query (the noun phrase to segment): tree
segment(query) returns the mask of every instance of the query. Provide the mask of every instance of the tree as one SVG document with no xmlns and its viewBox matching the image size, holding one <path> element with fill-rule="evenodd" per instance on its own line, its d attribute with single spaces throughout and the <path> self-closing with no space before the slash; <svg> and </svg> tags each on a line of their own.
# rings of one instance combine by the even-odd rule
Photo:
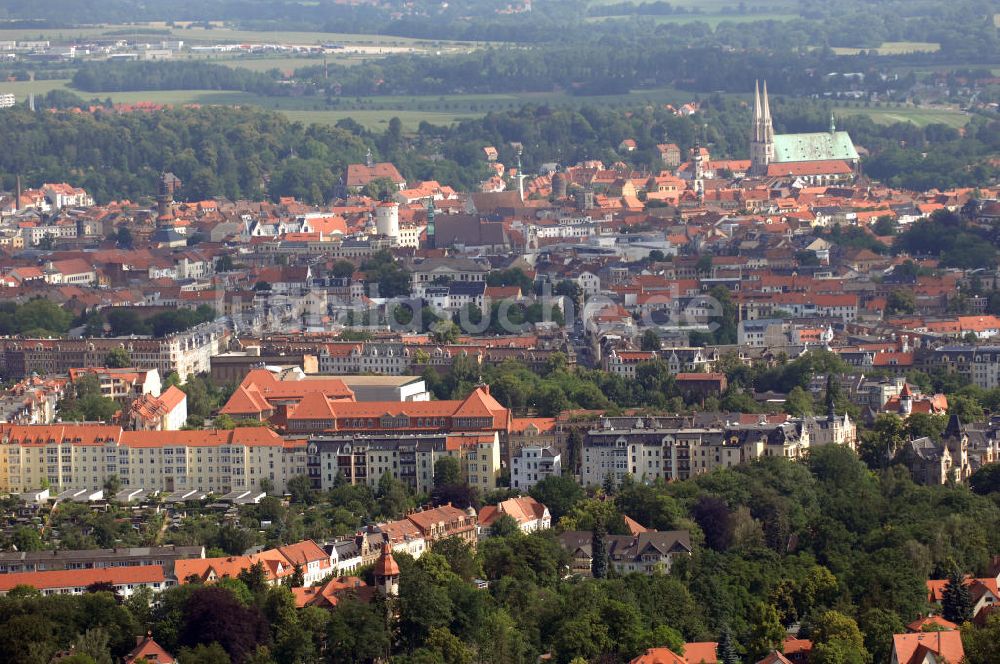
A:
<svg viewBox="0 0 1000 664">
<path fill-rule="evenodd" d="M 772 605 L 761 602 L 757 602 L 752 606 L 748 619 L 750 630 L 746 643 L 748 653 L 753 661 L 757 661 L 765 656 L 772 650 L 780 648 L 785 635 L 785 630 L 781 624 L 778 612 Z"/>
<path fill-rule="evenodd" d="M 963 624 L 961 628 L 962 640 L 966 658 L 968 664 L 997 664 L 1000 660 L 1000 653 L 998 653 L 998 644 L 1000 644 L 1000 614 L 993 613 L 988 619 L 985 626 L 981 628 L 977 627 L 971 623 Z"/>
<path fill-rule="evenodd" d="M 431 329 L 430 339 L 435 343 L 442 344 L 453 344 L 457 342 L 461 331 L 455 323 L 449 320 L 445 320 L 434 324 Z"/>
<path fill-rule="evenodd" d="M 981 467 L 971 476 L 969 481 L 971 490 L 980 495 L 987 495 L 991 493 L 1000 491 L 1000 463 L 991 463 Z"/>
<path fill-rule="evenodd" d="M 813 414 L 813 401 L 811 395 L 799 386 L 795 386 L 788 394 L 783 408 L 786 413 L 795 417 L 805 417 Z"/>
<path fill-rule="evenodd" d="M 964 581 L 964 575 L 959 571 L 958 566 L 954 566 L 948 576 L 948 581 L 942 592 L 942 615 L 945 619 L 960 625 L 971 620 L 973 607 L 971 597 L 967 586 Z"/>
<path fill-rule="evenodd" d="M 435 462 L 433 482 L 435 487 L 462 484 L 461 467 L 459 461 L 453 457 L 442 457 Z"/>
<path fill-rule="evenodd" d="M 20 526 L 15 529 L 11 538 L 11 544 L 19 551 L 24 552 L 39 551 L 43 549 L 43 542 L 39 533 L 34 527 L 28 526 Z"/>
<path fill-rule="evenodd" d="M 886 315 L 907 314 L 912 314 L 916 309 L 916 303 L 914 294 L 911 290 L 897 289 L 891 292 L 887 298 L 886 305 Z"/>
<path fill-rule="evenodd" d="M 598 522 L 594 527 L 592 532 L 591 549 L 591 567 L 592 577 L 596 579 L 602 579 L 606 578 L 608 570 L 608 553 L 606 547 L 606 527 L 603 522 Z"/>
<path fill-rule="evenodd" d="M 585 494 L 582 488 L 571 475 L 552 475 L 535 484 L 529 491 L 530 495 L 549 508 L 554 523 L 568 512 L 580 501 L 584 498 Z"/>
<path fill-rule="evenodd" d="M 482 575 L 482 569 L 471 548 L 466 542 L 455 536 L 440 540 L 433 545 L 433 552 L 444 557 L 453 572 L 465 582 L 469 582 L 474 578 Z"/>
<path fill-rule="evenodd" d="M 233 661 L 242 662 L 261 645 L 270 644 L 270 634 L 266 620 L 255 606 L 244 607 L 232 593 L 223 588 L 209 586 L 199 588 L 192 593 L 184 606 L 184 623 L 178 639 L 180 645 L 197 649 L 198 645 L 217 641 Z"/>
<path fill-rule="evenodd" d="M 509 537 L 520 533 L 520 528 L 517 521 L 508 514 L 504 513 L 499 516 L 493 523 L 491 530 L 493 536 L 500 537 Z"/>
<path fill-rule="evenodd" d="M 215 263 L 215 270 L 218 272 L 229 272 L 235 270 L 235 265 L 232 257 L 228 254 L 222 254 Z"/>
<path fill-rule="evenodd" d="M 890 660 L 894 634 L 904 633 L 905 629 L 904 623 L 896 613 L 882 608 L 871 608 L 860 615 L 859 624 L 864 634 L 864 641 L 865 649 L 870 653 L 873 662 L 885 662 Z"/>
<path fill-rule="evenodd" d="M 313 505 L 317 500 L 316 492 L 313 488 L 311 479 L 305 475 L 298 475 L 289 479 L 286 484 L 287 490 L 291 497 L 291 502 L 296 504 Z"/>
<path fill-rule="evenodd" d="M 701 528 L 705 535 L 705 542 L 708 546 L 717 551 L 726 551 L 733 543 L 733 530 L 732 515 L 725 501 L 715 496 L 703 495 L 691 509 L 692 516 Z"/>
<path fill-rule="evenodd" d="M 363 604 L 355 598 L 348 597 L 339 601 L 335 611 L 331 611 L 329 621 L 326 628 L 326 640 L 330 661 L 348 664 L 368 664 L 386 659 L 390 648 L 390 632 L 386 624 L 385 616 L 377 611 L 376 605 Z"/>
<path fill-rule="evenodd" d="M 741 659 L 734 641 L 731 629 L 727 626 L 722 627 L 717 648 L 717 655 L 719 664 L 741 664 Z"/>
<path fill-rule="evenodd" d="M 108 632 L 99 626 L 88 630 L 76 638 L 73 643 L 71 649 L 73 652 L 90 657 L 97 664 L 112 664 L 112 659 L 109 642 L 110 638 Z"/>
<path fill-rule="evenodd" d="M 437 581 L 423 566 L 415 564 L 409 567 L 400 577 L 399 595 L 400 619 L 399 628 L 402 639 L 411 649 L 425 642 L 432 629 L 448 626 L 452 619 L 453 603 L 445 585 Z M 417 562 L 423 562 L 423 557 Z"/>
<path fill-rule="evenodd" d="M 661 348 L 661 342 L 659 337 L 654 330 L 647 330 L 642 334 L 640 345 L 642 351 L 659 351 Z"/>
<path fill-rule="evenodd" d="M 115 474 L 109 476 L 105 481 L 103 487 L 105 494 L 105 498 L 109 499 L 119 492 L 122 485 L 119 477 Z"/>
<path fill-rule="evenodd" d="M 435 660 L 445 664 L 472 664 L 472 652 L 463 642 L 446 628 L 432 628 L 422 649 L 435 656 Z"/>
<path fill-rule="evenodd" d="M 267 590 L 268 580 L 266 571 L 262 561 L 258 561 L 249 567 L 242 570 L 238 573 L 237 578 L 245 584 L 253 592 L 259 592 Z"/>
<path fill-rule="evenodd" d="M 118 347 L 111 350 L 105 358 L 105 363 L 108 368 L 124 368 L 132 366 L 132 360 L 130 355 L 126 349 Z"/>
<path fill-rule="evenodd" d="M 811 636 L 814 646 L 809 660 L 818 664 L 867 664 L 870 660 L 869 654 L 865 648 L 862 634 L 853 618 L 837 611 L 827 611 L 820 616 L 815 625 Z"/>
<path fill-rule="evenodd" d="M 224 648 L 218 642 L 214 641 L 207 644 L 198 644 L 192 648 L 182 648 L 177 655 L 177 660 L 178 664 L 231 664 L 231 658 Z"/>
<path fill-rule="evenodd" d="M 134 243 L 132 234 L 129 228 L 124 225 L 119 225 L 115 234 L 115 239 L 116 245 L 120 248 L 129 250 L 133 249 Z"/>
</svg>

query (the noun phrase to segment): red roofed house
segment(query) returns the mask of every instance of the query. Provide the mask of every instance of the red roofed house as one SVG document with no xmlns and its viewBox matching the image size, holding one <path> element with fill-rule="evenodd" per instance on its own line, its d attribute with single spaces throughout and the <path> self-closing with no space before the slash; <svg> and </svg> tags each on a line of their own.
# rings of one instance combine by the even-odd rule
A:
<svg viewBox="0 0 1000 664">
<path fill-rule="evenodd" d="M 665 647 L 647 649 L 645 653 L 631 660 L 629 664 L 688 664 L 686 659 L 674 653 Z"/>
<path fill-rule="evenodd" d="M 922 617 L 914 621 L 907 625 L 907 630 L 913 633 L 933 631 L 949 631 L 958 629 L 958 625 L 950 621 L 946 620 L 941 615 L 932 615 L 930 616 Z"/>
<path fill-rule="evenodd" d="M 998 585 L 1000 581 L 1000 573 L 996 576 L 979 578 L 967 577 L 964 582 L 968 588 L 973 605 L 972 616 L 975 621 L 982 613 L 988 614 L 996 606 L 1000 606 L 1000 589 Z M 928 593 L 928 602 L 940 605 L 943 599 L 944 591 L 948 583 L 947 579 L 935 579 L 926 581 Z M 937 624 L 943 623 L 952 624 L 936 616 L 916 622 L 933 621 Z M 918 623 L 911 623 L 911 627 Z"/>
<path fill-rule="evenodd" d="M 302 573 L 305 586 L 311 586 L 332 573 L 332 564 L 329 555 L 311 540 L 306 540 L 297 543 L 263 551 L 254 555 L 179 560 L 175 564 L 175 576 L 180 584 L 196 581 L 203 583 L 211 583 L 223 578 L 235 578 L 243 571 L 259 563 L 263 564 L 268 583 L 274 585 L 293 575 L 297 567 Z"/>
<path fill-rule="evenodd" d="M 946 396 L 942 394 L 936 394 L 932 396 L 927 396 L 914 391 L 908 384 L 904 383 L 899 395 L 890 397 L 882 407 L 881 411 L 887 413 L 893 413 L 905 418 L 914 413 L 922 413 L 934 415 L 947 413 L 948 405 Z"/>
<path fill-rule="evenodd" d="M 143 636 L 137 637 L 137 645 L 124 658 L 124 664 L 134 664 L 138 660 L 143 660 L 149 664 L 174 664 L 176 660 L 174 656 L 165 651 L 152 637 L 150 632 Z"/>
<path fill-rule="evenodd" d="M 341 599 L 348 596 L 352 596 L 363 601 L 369 601 L 375 588 L 369 587 L 361 578 L 350 576 L 334 578 L 321 586 L 301 587 L 295 587 L 291 589 L 298 609 L 309 606 L 331 609 L 337 606 Z"/>
<path fill-rule="evenodd" d="M 893 646 L 890 664 L 961 664 L 965 656 L 960 631 L 937 631 L 920 633 L 898 634 L 893 636 Z"/>
<path fill-rule="evenodd" d="M 133 429 L 137 430 L 160 431 L 172 431 L 179 430 L 185 425 L 187 418 L 187 398 L 185 393 L 172 384 L 157 397 L 147 393 L 134 400 L 128 409 Z"/>
<path fill-rule="evenodd" d="M 551 527 L 551 516 L 547 507 L 529 495 L 505 500 L 496 505 L 483 506 L 478 515 L 479 522 L 478 533 L 480 538 L 488 537 L 491 533 L 493 524 L 503 515 L 507 515 L 513 518 L 522 532 L 529 533 L 547 529 Z"/>
<path fill-rule="evenodd" d="M 345 185 L 348 189 L 356 192 L 361 190 L 367 185 L 375 180 L 386 179 L 392 182 L 399 191 L 406 187 L 406 181 L 392 163 L 385 162 L 375 163 L 369 158 L 368 163 L 364 164 L 352 164 L 348 165 L 346 174 Z"/>
<path fill-rule="evenodd" d="M 650 648 L 641 655 L 631 660 L 629 664 L 718 664 L 717 651 L 718 644 L 714 642 L 693 642 L 684 644 L 684 656 L 678 655 L 666 647 Z"/>
</svg>

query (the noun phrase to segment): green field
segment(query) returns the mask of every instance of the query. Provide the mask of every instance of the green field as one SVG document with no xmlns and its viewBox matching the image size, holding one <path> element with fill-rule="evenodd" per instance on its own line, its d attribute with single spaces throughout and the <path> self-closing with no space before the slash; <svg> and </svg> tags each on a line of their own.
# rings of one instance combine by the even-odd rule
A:
<svg viewBox="0 0 1000 664">
<path fill-rule="evenodd" d="M 786 13 L 755 13 L 741 14 L 733 13 L 731 14 L 694 14 L 672 15 L 629 15 L 588 17 L 587 21 L 594 22 L 612 20 L 633 20 L 642 22 L 687 24 L 697 22 L 705 23 L 714 29 L 720 24 L 726 22 L 737 23 L 749 23 L 767 21 L 790 21 L 798 18 L 798 14 Z"/>
<path fill-rule="evenodd" d="M 940 43 L 918 42 L 884 42 L 875 50 L 881 55 L 894 55 L 910 53 L 917 53 L 936 52 L 940 50 Z M 863 51 L 871 49 L 866 49 L 850 47 L 833 47 L 832 50 L 839 55 L 856 55 Z"/>
<path fill-rule="evenodd" d="M 890 124 L 898 122 L 910 122 L 922 127 L 931 124 L 941 123 L 958 129 L 968 123 L 970 116 L 958 110 L 938 108 L 915 108 L 911 107 L 889 108 L 872 108 L 836 107 L 833 112 L 838 116 L 857 115 L 866 115 L 879 124 Z"/>
<path fill-rule="evenodd" d="M 84 38 L 93 38 L 115 36 L 127 39 L 130 35 L 150 41 L 173 39 L 183 40 L 187 44 L 201 45 L 220 43 L 274 43 L 311 46 L 327 43 L 355 46 L 406 47 L 427 49 L 446 47 L 471 47 L 479 44 L 474 42 L 420 40 L 403 37 L 340 33 L 280 31 L 261 31 L 239 30 L 223 27 L 208 29 L 199 27 L 183 28 L 178 27 L 168 28 L 162 24 L 143 24 L 139 25 L 109 25 L 72 28 L 32 29 L 0 29 L 0 40 L 49 40 L 55 42 Z M 143 29 L 169 30 L 169 34 L 143 34 Z"/>
</svg>

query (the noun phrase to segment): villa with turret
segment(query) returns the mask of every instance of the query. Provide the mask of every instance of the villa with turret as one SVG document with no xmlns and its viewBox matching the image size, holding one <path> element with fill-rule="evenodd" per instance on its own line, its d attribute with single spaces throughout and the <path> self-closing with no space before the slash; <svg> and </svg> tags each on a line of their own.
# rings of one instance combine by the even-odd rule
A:
<svg viewBox="0 0 1000 664">
<path fill-rule="evenodd" d="M 852 181 L 859 161 L 859 155 L 848 133 L 844 131 L 837 131 L 834 118 L 831 114 L 829 130 L 824 132 L 789 134 L 775 134 L 770 111 L 766 80 L 761 94 L 760 85 L 755 85 L 752 133 L 750 142 L 751 174 L 758 177 L 790 177 L 799 179 L 808 184 L 830 184 Z"/>
</svg>

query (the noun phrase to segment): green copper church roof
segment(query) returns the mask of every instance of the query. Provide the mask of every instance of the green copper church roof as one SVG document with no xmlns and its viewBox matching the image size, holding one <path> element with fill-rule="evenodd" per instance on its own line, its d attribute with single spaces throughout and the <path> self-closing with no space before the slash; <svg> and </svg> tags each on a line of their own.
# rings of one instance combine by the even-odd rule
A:
<svg viewBox="0 0 1000 664">
<path fill-rule="evenodd" d="M 857 161 L 859 156 L 848 133 L 843 131 L 774 135 L 774 163 L 793 162 L 835 160 Z"/>
</svg>

